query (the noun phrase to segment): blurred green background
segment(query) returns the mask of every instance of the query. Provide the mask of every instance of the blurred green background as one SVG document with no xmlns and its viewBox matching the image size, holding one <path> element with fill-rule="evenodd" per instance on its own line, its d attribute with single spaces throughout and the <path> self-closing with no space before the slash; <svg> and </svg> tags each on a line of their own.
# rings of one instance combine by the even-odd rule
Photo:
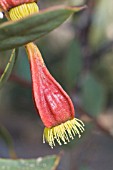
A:
<svg viewBox="0 0 113 170">
<path fill-rule="evenodd" d="M 41 9 L 60 4 L 71 5 L 80 5 L 87 4 L 87 9 L 68 19 L 64 24 L 36 42 L 43 55 L 46 64 L 51 73 L 69 94 L 75 104 L 76 116 L 82 119 L 86 126 L 85 132 L 80 140 L 76 139 L 64 146 L 56 146 L 56 148 L 52 150 L 48 145 L 42 143 L 43 125 L 34 107 L 32 99 L 31 81 L 30 74 L 29 65 L 24 48 L 20 48 L 19 55 L 10 79 L 0 91 L 0 157 L 5 158 L 12 157 L 16 154 L 18 158 L 34 158 L 51 154 L 55 154 L 62 151 L 63 153 L 61 161 L 58 170 L 113 170 L 113 0 L 105 1 L 107 0 L 55 0 L 57 1 L 49 0 L 42 0 L 38 3 Z M 4 52 L 0 52 L 0 72 L 1 74 L 9 58 L 11 51 L 6 51 Z M 1 19 L 0 22 L 4 22 Z"/>
</svg>

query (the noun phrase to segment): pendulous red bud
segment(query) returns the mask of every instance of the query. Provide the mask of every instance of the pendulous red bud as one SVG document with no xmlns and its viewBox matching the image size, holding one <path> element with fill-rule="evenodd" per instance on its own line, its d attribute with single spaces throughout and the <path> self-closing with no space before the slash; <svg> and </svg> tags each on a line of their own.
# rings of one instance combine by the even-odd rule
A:
<svg viewBox="0 0 113 170">
<path fill-rule="evenodd" d="M 71 100 L 67 94 L 62 88 L 59 84 L 52 76 L 49 72 L 45 65 L 40 52 L 37 47 L 37 46 L 32 43 L 30 43 L 26 45 L 27 53 L 28 53 L 31 71 L 33 90 L 33 94 L 36 107 L 38 110 L 41 118 L 43 122 L 46 127 L 44 131 L 43 140 L 45 143 L 45 139 L 48 142 L 51 147 L 55 146 L 55 140 L 61 145 L 62 140 L 65 144 L 68 142 L 70 137 L 72 140 L 77 133 L 80 138 L 81 136 L 80 132 L 84 132 L 84 126 L 83 122 L 78 119 L 74 118 L 74 113 L 75 113 L 73 104 Z"/>
<path fill-rule="evenodd" d="M 45 126 L 49 128 L 65 122 L 68 120 L 73 119 L 74 117 L 74 108 L 70 98 L 58 83 L 52 76 L 49 72 L 45 65 L 43 61 L 40 53 L 37 47 L 33 44 L 28 44 L 27 46 L 27 50 L 30 58 L 29 58 L 31 69 L 32 76 L 33 90 L 34 99 L 36 104 L 36 106 L 39 111 L 40 116 Z"/>
</svg>

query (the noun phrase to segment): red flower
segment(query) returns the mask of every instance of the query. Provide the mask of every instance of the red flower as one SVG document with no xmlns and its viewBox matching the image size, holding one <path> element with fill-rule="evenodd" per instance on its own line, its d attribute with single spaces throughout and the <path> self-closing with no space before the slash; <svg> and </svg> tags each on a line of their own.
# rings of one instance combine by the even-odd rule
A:
<svg viewBox="0 0 113 170">
<path fill-rule="evenodd" d="M 69 139 L 74 139 L 74 136 L 77 135 L 81 138 L 81 132 L 85 131 L 84 130 L 84 125 L 82 121 L 76 118 L 74 118 L 75 110 L 74 112 L 74 107 L 70 98 L 58 83 L 52 76 L 49 72 L 45 65 L 40 52 L 37 47 L 37 46 L 32 43 L 30 43 L 26 45 L 27 54 L 28 53 L 31 71 L 32 80 L 33 88 L 33 94 L 36 107 L 42 120 L 42 121 L 46 127 L 45 126 L 43 137 L 43 142 L 47 141 L 51 147 L 55 146 L 55 141 L 57 141 L 61 146 L 62 142 L 65 144 L 71 140 Z M 34 1 L 30 0 L 20 0 L 22 1 L 16 0 L 18 1 L 12 0 L 4 0 L 0 1 L 0 6 L 5 10 L 10 9 L 8 13 L 11 20 L 17 20 L 36 12 L 39 10 L 37 5 Z M 24 4 L 20 5 L 21 3 L 26 3 Z M 33 2 L 31 3 L 27 3 L 28 2 Z"/>
<path fill-rule="evenodd" d="M 49 128 L 55 126 L 64 122 L 70 119 L 73 119 L 74 117 L 74 108 L 72 103 L 70 99 L 66 93 L 56 81 L 49 72 L 46 67 L 42 58 L 41 54 L 36 46 L 32 43 L 31 43 L 27 45 L 27 49 L 29 57 L 30 62 L 32 79 L 33 85 L 33 92 L 36 105 L 36 107 L 38 107 L 40 115 L 45 126 Z"/>
<path fill-rule="evenodd" d="M 55 146 L 55 140 L 61 145 L 62 141 L 63 141 L 65 145 L 68 141 L 69 143 L 69 138 L 73 139 L 76 134 L 78 134 L 80 138 L 81 136 L 80 132 L 84 132 L 84 124 L 79 120 L 75 118 L 74 117 L 74 107 L 70 98 L 58 83 L 52 76 L 49 72 L 45 65 L 40 52 L 37 47 L 32 43 L 31 43 L 27 45 L 26 46 L 29 58 L 31 69 L 32 80 L 33 86 L 33 94 L 36 106 L 39 112 L 41 118 L 43 122 L 46 127 L 44 131 L 44 142 L 47 141 L 51 147 Z"/>
</svg>

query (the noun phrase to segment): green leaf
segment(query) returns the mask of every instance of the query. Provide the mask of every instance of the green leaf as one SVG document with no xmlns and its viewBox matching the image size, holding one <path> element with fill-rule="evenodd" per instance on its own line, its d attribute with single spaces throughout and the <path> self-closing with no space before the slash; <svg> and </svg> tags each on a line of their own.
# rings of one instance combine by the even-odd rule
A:
<svg viewBox="0 0 113 170">
<path fill-rule="evenodd" d="M 15 159 L 16 158 L 16 154 L 14 149 L 14 145 L 13 142 L 12 137 L 8 131 L 4 126 L 0 125 L 0 137 L 4 142 L 7 146 L 8 148 L 10 158 Z"/>
<path fill-rule="evenodd" d="M 76 39 L 76 41 L 74 40 L 71 44 L 69 49 L 67 50 L 69 51 L 68 54 L 66 62 L 67 68 L 66 72 L 66 76 L 68 81 L 67 83 L 70 90 L 71 88 L 71 91 L 74 87 L 77 81 L 77 80 L 82 68 L 82 57 L 81 48 L 79 43 Z"/>
<path fill-rule="evenodd" d="M 90 74 L 86 75 L 83 79 L 82 92 L 81 99 L 82 97 L 83 106 L 85 110 L 86 111 L 93 116 L 97 116 L 102 112 L 105 105 L 106 99 L 106 90 L 102 84 L 98 81 L 96 79 L 93 75 Z"/>
<path fill-rule="evenodd" d="M 104 55 L 101 59 L 101 60 L 98 61 L 97 59 L 97 63 L 96 61 L 94 68 L 94 73 L 97 78 L 102 82 L 100 83 L 103 83 L 107 89 L 109 91 L 113 92 L 113 51 L 110 52 Z"/>
<path fill-rule="evenodd" d="M 15 22 L 13 22 L 13 21 L 2 24 L 1 23 L 0 30 L 0 50 L 12 49 L 13 48 L 24 45 L 25 44 L 35 40 L 45 35 L 49 32 L 56 28 L 60 25 L 71 15 L 76 12 L 81 10 L 87 6 L 77 7 L 67 7 L 59 6 L 57 7 L 51 8 L 47 10 L 43 11 L 40 12 Z"/>
<path fill-rule="evenodd" d="M 37 159 L 26 160 L 24 159 L 16 160 L 0 159 L 0 168 L 6 170 L 52 170 L 56 168 L 59 162 L 60 158 L 58 156 L 52 155 L 54 156 L 49 156 L 42 158 L 41 157 Z"/>
<path fill-rule="evenodd" d="M 17 50 L 13 49 L 11 56 L 7 65 L 6 66 L 6 67 L 3 73 L 0 78 L 0 90 L 2 88 L 5 83 L 8 79 L 13 69 L 18 53 L 18 50 L 16 49 Z"/>
<path fill-rule="evenodd" d="M 29 81 L 30 83 L 31 79 L 30 70 L 28 58 L 27 54 L 24 48 L 22 47 L 20 47 L 19 50 L 19 58 L 18 56 L 17 61 L 18 65 L 17 63 L 16 68 L 15 72 L 16 70 L 15 74 L 19 76 L 17 77 L 20 77 L 20 79 L 24 79 L 25 81 Z"/>
<path fill-rule="evenodd" d="M 80 167 L 80 170 L 90 170 L 90 168 L 88 166 L 84 165 Z"/>
</svg>

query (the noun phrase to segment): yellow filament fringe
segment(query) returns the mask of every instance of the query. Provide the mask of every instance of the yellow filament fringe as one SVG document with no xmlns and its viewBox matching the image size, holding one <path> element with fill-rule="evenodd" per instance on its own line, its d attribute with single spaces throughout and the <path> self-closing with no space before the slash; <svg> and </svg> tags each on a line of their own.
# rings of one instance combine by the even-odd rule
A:
<svg viewBox="0 0 113 170">
<path fill-rule="evenodd" d="M 44 144 L 46 140 L 47 144 L 48 142 L 52 149 L 55 145 L 55 141 L 58 141 L 56 142 L 60 145 L 62 145 L 62 141 L 65 144 L 67 144 L 67 142 L 70 142 L 70 139 L 74 139 L 74 138 L 77 134 L 79 138 L 81 137 L 81 133 L 83 133 L 85 129 L 84 128 L 84 123 L 80 120 L 76 118 L 75 118 L 71 120 L 68 120 L 68 121 L 57 126 L 51 128 L 47 128 L 47 126 L 44 130 L 43 137 L 43 142 Z"/>
<path fill-rule="evenodd" d="M 10 8 L 9 15 L 10 19 L 14 21 L 21 19 L 28 16 L 37 12 L 39 12 L 39 10 L 38 5 L 34 2 L 32 3 L 28 3 L 20 5 L 11 9 Z"/>
</svg>

